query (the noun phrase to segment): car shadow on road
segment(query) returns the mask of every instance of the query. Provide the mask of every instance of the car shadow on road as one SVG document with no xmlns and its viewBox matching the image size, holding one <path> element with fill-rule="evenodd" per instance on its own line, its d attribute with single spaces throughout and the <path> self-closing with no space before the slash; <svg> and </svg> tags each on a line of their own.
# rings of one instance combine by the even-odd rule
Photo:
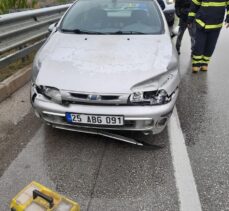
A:
<svg viewBox="0 0 229 211">
<path fill-rule="evenodd" d="M 158 134 L 152 134 L 150 133 L 146 135 L 142 132 L 136 131 L 117 131 L 119 130 L 113 131 L 109 131 L 110 133 L 121 136 L 129 138 L 135 140 L 135 141 L 143 144 L 143 146 L 141 146 L 121 141 L 111 138 L 105 137 L 98 135 L 82 133 L 72 131 L 68 131 L 56 129 L 52 128 L 53 127 L 46 126 L 46 129 L 47 133 L 54 134 L 58 134 L 61 136 L 65 135 L 70 137 L 74 137 L 74 138 L 77 142 L 81 143 L 81 142 L 85 144 L 85 139 L 87 143 L 88 142 L 98 142 L 98 141 L 102 143 L 112 143 L 115 145 L 121 145 L 131 147 L 129 148 L 135 147 L 141 150 L 158 150 L 165 147 L 168 143 L 168 140 L 167 127 L 162 133 Z"/>
</svg>

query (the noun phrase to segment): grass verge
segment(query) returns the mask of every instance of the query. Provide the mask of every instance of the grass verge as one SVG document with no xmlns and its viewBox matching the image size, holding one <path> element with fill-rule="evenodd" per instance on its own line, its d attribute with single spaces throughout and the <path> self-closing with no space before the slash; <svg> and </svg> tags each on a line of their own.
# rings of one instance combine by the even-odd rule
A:
<svg viewBox="0 0 229 211">
<path fill-rule="evenodd" d="M 28 65 L 32 63 L 35 55 L 35 52 L 33 52 L 33 53 L 24 58 L 17 61 L 4 68 L 0 69 L 0 82 L 4 81 L 6 79 L 15 73 L 19 70 Z"/>
</svg>

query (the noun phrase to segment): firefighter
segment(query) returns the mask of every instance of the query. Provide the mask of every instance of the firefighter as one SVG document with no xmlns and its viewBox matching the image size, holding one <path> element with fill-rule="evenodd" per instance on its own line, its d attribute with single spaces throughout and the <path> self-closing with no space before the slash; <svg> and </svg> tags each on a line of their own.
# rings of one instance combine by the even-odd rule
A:
<svg viewBox="0 0 229 211">
<path fill-rule="evenodd" d="M 183 36 L 185 31 L 186 31 L 187 27 L 188 27 L 188 28 L 189 34 L 191 38 L 191 50 L 193 51 L 195 39 L 194 40 L 195 26 L 193 23 L 192 27 L 189 27 L 188 26 L 188 18 L 189 9 L 191 5 L 191 0 L 176 0 L 175 3 L 175 10 L 176 14 L 179 18 L 179 28 L 178 35 L 176 43 L 176 48 L 179 55 L 180 53 L 180 49 Z"/>
<path fill-rule="evenodd" d="M 192 69 L 193 73 L 197 73 L 199 70 L 207 72 L 208 68 L 208 65 L 215 48 L 221 29 L 224 23 L 225 11 L 226 13 L 226 20 L 225 20 L 227 29 L 229 26 L 229 0 L 192 0 L 190 10 L 188 16 L 188 23 L 190 28 L 194 22 L 194 20 L 196 24 L 195 43 L 192 59 Z"/>
</svg>

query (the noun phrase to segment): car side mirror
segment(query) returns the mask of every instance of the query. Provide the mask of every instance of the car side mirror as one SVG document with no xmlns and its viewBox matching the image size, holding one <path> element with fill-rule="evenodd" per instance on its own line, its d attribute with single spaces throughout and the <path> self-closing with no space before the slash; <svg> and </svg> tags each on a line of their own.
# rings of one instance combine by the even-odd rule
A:
<svg viewBox="0 0 229 211">
<path fill-rule="evenodd" d="M 160 5 L 161 9 L 164 10 L 165 8 L 165 4 L 163 0 L 157 0 L 159 5 Z"/>
<path fill-rule="evenodd" d="M 50 25 L 48 29 L 49 32 L 51 32 L 56 28 L 57 24 L 58 23 L 54 23 Z"/>
</svg>

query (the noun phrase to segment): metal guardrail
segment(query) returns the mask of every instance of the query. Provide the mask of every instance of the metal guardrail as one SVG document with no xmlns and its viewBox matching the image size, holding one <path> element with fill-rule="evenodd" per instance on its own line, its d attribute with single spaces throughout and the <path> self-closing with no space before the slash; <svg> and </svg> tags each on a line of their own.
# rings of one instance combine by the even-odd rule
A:
<svg viewBox="0 0 229 211">
<path fill-rule="evenodd" d="M 38 9 L 27 11 L 15 13 L 5 14 L 7 15 L 1 15 L 0 18 L 0 25 L 5 24 L 12 22 L 23 20 L 30 18 L 36 18 L 43 15 L 49 15 L 54 13 L 58 13 L 66 10 L 71 4 L 66 4 L 68 5 L 63 5 L 51 7 L 46 8 Z"/>
<path fill-rule="evenodd" d="M 27 11 L 8 14 L 0 16 L 0 70 L 5 67 L 16 61 L 25 57 L 36 50 L 38 50 L 45 41 L 48 35 L 49 35 L 48 28 L 49 25 L 58 21 L 66 10 L 72 5 L 68 4 L 66 5 L 56 6 L 47 8 L 31 10 Z"/>
</svg>

